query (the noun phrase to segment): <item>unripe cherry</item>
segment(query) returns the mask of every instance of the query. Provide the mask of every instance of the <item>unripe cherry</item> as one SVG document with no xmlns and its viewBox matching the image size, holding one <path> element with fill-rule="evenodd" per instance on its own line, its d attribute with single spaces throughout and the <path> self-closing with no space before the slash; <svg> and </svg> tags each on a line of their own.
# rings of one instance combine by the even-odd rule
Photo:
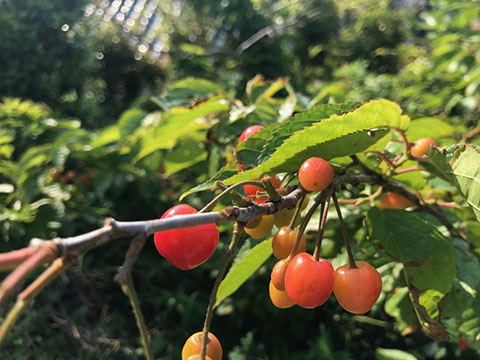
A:
<svg viewBox="0 0 480 360">
<path fill-rule="evenodd" d="M 272 247 L 274 256 L 278 259 L 282 259 L 287 258 L 294 246 L 295 241 L 299 230 L 294 230 L 285 226 L 280 228 L 274 236 L 272 243 Z M 304 234 L 302 234 L 299 244 L 297 248 L 296 254 L 306 251 L 306 239 Z"/>
<path fill-rule="evenodd" d="M 421 138 L 416 141 L 411 149 L 411 155 L 420 157 L 426 155 L 430 146 L 432 146 L 437 147 L 438 145 L 433 139 L 429 138 Z"/>
<path fill-rule="evenodd" d="M 334 172 L 332 167 L 329 162 L 321 158 L 317 157 L 312 157 L 304 161 L 299 170 L 298 175 L 300 183 L 304 189 L 308 191 L 317 192 L 323 190 L 329 186 L 333 179 Z"/>
<path fill-rule="evenodd" d="M 284 309 L 287 308 L 294 306 L 295 304 L 289 297 L 286 292 L 286 291 L 279 290 L 273 285 L 272 281 L 270 281 L 269 286 L 269 295 L 272 302 L 275 307 Z"/>
<path fill-rule="evenodd" d="M 202 332 L 197 332 L 189 337 L 186 341 L 182 350 L 182 360 L 187 360 L 193 355 L 197 355 L 201 354 L 202 342 Z M 208 341 L 206 349 L 206 355 L 210 357 L 213 360 L 221 360 L 223 353 L 222 348 L 219 341 L 213 333 L 209 332 L 208 335 Z"/>
<path fill-rule="evenodd" d="M 256 227 L 250 228 L 245 227 L 244 230 L 250 237 L 256 240 L 261 239 L 268 235 L 271 231 L 273 227 L 274 223 L 274 216 L 272 215 L 263 215 L 261 218 L 260 222 Z"/>
<path fill-rule="evenodd" d="M 401 210 L 405 209 L 414 205 L 410 200 L 399 194 L 392 192 L 388 192 L 383 195 L 383 196 L 380 201 L 380 208 L 386 208 L 401 209 Z"/>
<path fill-rule="evenodd" d="M 285 274 L 287 269 L 290 262 L 290 259 L 286 258 L 286 259 L 279 260 L 274 266 L 271 273 L 271 280 L 274 286 L 279 290 L 285 290 Z"/>
</svg>

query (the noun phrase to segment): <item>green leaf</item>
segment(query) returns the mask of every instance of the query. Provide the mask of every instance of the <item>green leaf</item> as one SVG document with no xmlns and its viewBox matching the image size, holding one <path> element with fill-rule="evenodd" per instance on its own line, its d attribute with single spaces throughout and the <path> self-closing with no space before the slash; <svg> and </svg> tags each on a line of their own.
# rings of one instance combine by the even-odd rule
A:
<svg viewBox="0 0 480 360">
<path fill-rule="evenodd" d="M 380 129 L 385 129 L 389 127 L 396 127 L 404 130 L 408 127 L 409 121 L 408 117 L 402 116 L 400 107 L 394 103 L 383 99 L 370 102 L 349 113 L 342 115 L 332 115 L 326 119 L 291 135 L 271 156 L 268 160 L 257 167 L 240 173 L 224 181 L 228 185 L 249 179 L 258 178 L 265 174 L 297 171 L 304 160 L 312 156 L 318 156 L 328 160 L 337 157 L 347 156 L 365 150 L 375 143 L 386 134 L 388 130 L 378 130 L 373 134 L 369 130 Z"/>
<path fill-rule="evenodd" d="M 195 187 L 184 193 L 180 196 L 179 201 L 181 201 L 187 196 L 193 193 L 210 189 L 214 187 L 216 181 L 222 181 L 228 178 L 237 173 L 237 164 L 231 164 L 227 165 L 221 169 L 211 178 L 205 182 Z"/>
<path fill-rule="evenodd" d="M 114 125 L 105 128 L 100 131 L 92 142 L 91 145 L 92 149 L 98 148 L 111 143 L 119 140 L 121 136 L 120 130 L 118 126 Z"/>
<path fill-rule="evenodd" d="M 51 144 L 46 144 L 42 145 L 36 146 L 31 147 L 24 153 L 20 159 L 19 164 L 19 172 L 23 172 L 35 166 L 45 163 L 49 158 L 49 153 L 51 148 Z"/>
<path fill-rule="evenodd" d="M 419 164 L 431 173 L 453 185 L 457 188 L 460 193 L 467 201 L 478 221 L 480 221 L 480 167 L 473 164 L 480 164 L 480 153 L 471 146 L 461 146 L 455 145 L 442 150 L 430 148 L 428 154 L 429 162 L 422 162 Z"/>
<path fill-rule="evenodd" d="M 258 133 L 248 138 L 246 142 L 240 143 L 237 148 L 237 156 L 240 161 L 248 165 L 255 166 L 259 163 L 265 162 L 275 151 L 279 146 L 295 132 L 301 130 L 318 122 L 328 117 L 333 114 L 339 115 L 361 105 L 358 103 L 347 103 L 345 104 L 335 104 L 323 105 L 304 111 L 280 124 L 277 124 L 273 127 L 270 126 Z M 245 148 L 252 153 L 248 159 L 244 159 L 245 155 L 241 153 Z"/>
<path fill-rule="evenodd" d="M 237 146 L 235 153 L 238 160 L 242 163 L 249 166 L 253 167 L 259 165 L 259 156 L 263 148 L 270 140 L 275 139 L 274 135 L 275 131 L 279 128 L 280 124 L 273 124 L 264 128 L 257 133 L 248 137 L 247 141 L 240 142 Z"/>
<path fill-rule="evenodd" d="M 472 209 L 478 221 L 480 221 L 480 153 L 472 147 L 465 147 L 463 149 L 459 149 L 455 155 L 457 158 L 453 165 L 453 173 L 456 179 L 456 184 L 459 191 L 465 198 Z"/>
<path fill-rule="evenodd" d="M 269 138 L 265 139 L 260 149 L 261 153 L 258 155 L 259 163 L 265 162 L 276 149 L 287 139 L 296 132 L 312 125 L 334 114 L 339 115 L 345 112 L 350 111 L 362 104 L 354 101 L 349 103 L 341 104 L 333 104 L 321 105 L 311 109 L 302 112 L 284 122 L 278 127 L 273 129 L 273 132 Z M 237 148 L 237 155 L 239 151 Z"/>
<path fill-rule="evenodd" d="M 438 118 L 430 117 L 426 117 L 413 120 L 411 122 L 406 135 L 410 141 L 414 141 L 420 138 L 424 138 L 427 133 L 429 137 L 434 138 L 450 136 L 455 132 L 452 126 L 446 122 Z"/>
<path fill-rule="evenodd" d="M 427 313 L 430 317 L 430 318 L 434 319 L 438 318 L 439 314 L 439 310 L 438 306 L 444 295 L 444 294 L 436 290 L 427 290 L 420 295 L 419 299 L 419 303 L 426 309 Z"/>
<path fill-rule="evenodd" d="M 15 149 L 15 146 L 10 144 L 3 144 L 5 145 L 0 145 L 0 155 L 8 159 L 10 158 L 13 153 Z"/>
<path fill-rule="evenodd" d="M 480 291 L 479 287 L 480 283 L 480 264 L 478 258 L 474 255 L 459 249 L 458 250 L 458 244 L 455 248 L 458 269 L 454 285 L 450 293 L 445 298 L 442 305 L 442 316 L 447 317 L 460 318 L 464 312 L 470 308 L 476 296 L 480 296 Z M 455 244 L 463 242 L 462 240 L 455 240 Z"/>
<path fill-rule="evenodd" d="M 118 126 L 120 133 L 121 138 L 124 138 L 134 133 L 136 129 L 140 127 L 143 120 L 147 113 L 140 109 L 130 109 L 123 112 L 120 117 L 118 121 Z"/>
<path fill-rule="evenodd" d="M 208 80 L 197 78 L 186 78 L 175 83 L 169 86 L 166 90 L 167 96 L 159 97 L 152 99 L 156 102 L 164 109 L 168 111 L 171 108 L 177 106 L 185 106 L 199 99 L 205 98 L 213 94 L 223 93 L 223 90 L 221 86 Z"/>
<path fill-rule="evenodd" d="M 385 303 L 385 310 L 387 314 L 395 318 L 396 322 L 395 323 L 396 327 L 402 332 L 416 322 L 416 316 L 409 296 L 409 292 L 407 287 L 403 287 L 395 290 L 393 294 L 388 297 Z"/>
<path fill-rule="evenodd" d="M 164 119 L 156 126 L 148 130 L 143 136 L 141 140 L 141 149 L 133 161 L 137 161 L 148 155 L 160 149 L 168 149 L 172 148 L 180 137 L 200 129 L 208 128 L 208 123 L 203 117 L 217 112 L 226 111 L 230 108 L 228 101 L 220 97 L 215 97 L 199 104 L 192 108 L 172 108 L 170 112 L 164 116 Z"/>
<path fill-rule="evenodd" d="M 168 154 L 165 159 L 166 174 L 170 175 L 177 172 L 187 168 L 207 158 L 207 154 L 205 150 L 199 146 L 199 142 L 191 138 L 187 138 L 182 141 L 181 145 Z"/>
<path fill-rule="evenodd" d="M 404 264 L 408 276 L 413 286 L 420 290 L 436 290 L 444 294 L 450 291 L 456 275 L 456 263 L 454 250 L 449 240 L 439 232 L 435 226 L 418 216 L 404 211 L 391 209 L 381 210 L 377 208 L 371 208 L 367 215 L 367 225 L 370 237 L 374 244 L 379 247 L 391 256 Z"/>
<path fill-rule="evenodd" d="M 215 306 L 217 306 L 226 298 L 231 295 L 269 258 L 272 253 L 272 239 L 268 239 L 260 243 L 250 250 L 244 258 L 235 264 L 221 283 L 217 293 L 217 301 Z"/>
<path fill-rule="evenodd" d="M 397 349 L 393 349 L 377 348 L 375 354 L 376 360 L 416 360 L 418 359 L 414 356 L 406 352 Z"/>
</svg>

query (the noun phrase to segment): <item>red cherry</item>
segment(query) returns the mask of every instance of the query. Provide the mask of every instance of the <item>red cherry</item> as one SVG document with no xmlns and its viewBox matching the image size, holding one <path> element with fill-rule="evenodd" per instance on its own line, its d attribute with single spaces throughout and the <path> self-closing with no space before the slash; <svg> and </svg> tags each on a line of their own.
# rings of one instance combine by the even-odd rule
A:
<svg viewBox="0 0 480 360">
<path fill-rule="evenodd" d="M 458 340 L 457 345 L 459 349 L 459 350 L 463 351 L 467 350 L 470 346 L 469 342 L 467 340 L 464 336 L 460 336 Z"/>
<path fill-rule="evenodd" d="M 189 337 L 185 343 L 182 352 L 182 360 L 187 360 L 193 355 L 197 355 L 201 353 L 202 341 L 202 332 L 197 332 Z M 215 335 L 209 332 L 208 335 L 208 341 L 207 345 L 206 354 L 208 356 L 213 360 L 221 360 L 223 353 L 221 345 L 219 341 Z"/>
<path fill-rule="evenodd" d="M 244 185 L 244 190 L 247 195 L 253 200 L 260 204 L 266 202 L 266 200 L 257 200 L 256 195 L 257 192 L 264 192 L 265 190 L 258 186 L 254 185 Z M 281 184 L 281 180 L 275 175 L 271 176 L 270 175 L 271 182 L 275 189 L 276 189 L 280 188 Z M 257 181 L 261 181 L 261 179 L 254 179 Z"/>
<path fill-rule="evenodd" d="M 314 308 L 323 304 L 328 298 L 333 290 L 334 280 L 334 269 L 330 262 L 321 258 L 316 262 L 310 254 L 304 252 L 295 256 L 291 261 L 285 273 L 285 289 L 288 295 L 296 304 L 305 308 Z"/>
<path fill-rule="evenodd" d="M 238 172 L 242 172 L 244 170 L 248 168 L 248 166 L 240 163 L 238 163 L 237 166 L 237 170 Z"/>
<path fill-rule="evenodd" d="M 405 209 L 414 205 L 410 200 L 396 193 L 390 192 L 386 192 L 383 196 L 380 201 L 380 208 L 386 208 L 401 209 L 401 210 Z"/>
<path fill-rule="evenodd" d="M 334 173 L 333 169 L 329 162 L 321 158 L 317 157 L 312 157 L 304 161 L 299 170 L 298 175 L 300 183 L 304 189 L 309 191 L 316 192 L 320 191 L 328 187 L 332 181 Z"/>
<path fill-rule="evenodd" d="M 344 309 L 355 314 L 362 314 L 368 312 L 375 303 L 381 293 L 382 285 L 382 280 L 377 270 L 372 266 L 366 262 L 362 261 L 356 261 L 357 268 L 351 268 L 348 263 L 338 268 L 335 272 L 335 279 L 333 291 L 337 300 Z"/>
<path fill-rule="evenodd" d="M 435 141 L 430 138 L 422 138 L 415 141 L 414 145 L 411 149 L 411 155 L 420 157 L 426 155 L 430 146 L 433 145 L 431 146 L 437 147 L 438 145 Z"/>
<path fill-rule="evenodd" d="M 173 265 L 183 270 L 187 270 L 192 269 L 200 265 L 208 259 L 214 251 L 217 245 L 219 237 L 219 232 L 216 224 L 208 224 L 184 228 L 164 231 L 155 233 L 154 238 L 155 245 L 159 253 L 163 256 Z M 192 207 L 185 204 L 181 204 L 173 207 L 168 210 L 162 215 L 162 219 L 173 217 L 179 215 L 193 214 L 198 212 Z"/>
<path fill-rule="evenodd" d="M 240 142 L 246 141 L 248 137 L 257 133 L 264 128 L 264 126 L 258 125 L 253 125 L 244 130 L 240 136 Z"/>
</svg>

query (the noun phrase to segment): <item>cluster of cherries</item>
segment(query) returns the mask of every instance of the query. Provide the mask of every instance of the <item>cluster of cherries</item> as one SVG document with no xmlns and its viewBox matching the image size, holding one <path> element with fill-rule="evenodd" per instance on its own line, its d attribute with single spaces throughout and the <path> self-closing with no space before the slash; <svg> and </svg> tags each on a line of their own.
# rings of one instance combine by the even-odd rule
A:
<svg viewBox="0 0 480 360">
<path fill-rule="evenodd" d="M 314 308 L 323 304 L 333 292 L 340 305 L 346 310 L 355 314 L 363 314 L 370 310 L 380 295 L 382 286 L 381 278 L 377 270 L 366 262 L 353 260 L 335 270 L 328 260 L 306 253 L 306 239 L 304 234 L 299 235 L 299 230 L 295 228 L 301 219 L 295 215 L 295 209 L 284 209 L 272 215 L 266 215 L 248 224 L 244 229 L 253 239 L 261 239 L 268 235 L 275 224 L 279 229 L 272 239 L 273 255 L 279 260 L 273 268 L 269 285 L 269 293 L 272 303 L 279 308 L 288 308 L 296 304 L 305 308 Z M 216 224 L 207 224 L 155 233 L 154 240 L 157 250 L 173 265 L 183 270 L 193 269 L 206 261 L 213 253 L 218 243 L 219 233 Z M 327 188 L 333 180 L 334 172 L 329 162 L 319 157 L 313 157 L 306 160 L 299 169 L 298 176 L 301 185 L 307 192 L 318 192 Z M 182 360 L 191 360 L 200 359 L 202 341 L 202 331 L 191 336 L 186 342 L 182 351 Z M 381 208 L 393 208 L 404 209 L 413 205 L 409 200 L 395 193 L 385 193 L 380 202 Z M 212 333 L 208 333 L 206 360 L 222 360 L 222 349 L 218 340 Z M 171 208 L 163 214 L 162 219 L 180 215 L 193 214 L 198 212 L 192 207 L 182 203 Z M 250 198 L 258 203 L 265 203 L 264 189 L 254 185 L 244 185 L 244 191 Z M 411 150 L 413 156 L 423 156 L 433 142 L 421 138 Z M 246 129 L 239 138 L 241 142 L 261 130 L 264 126 L 256 125 Z M 282 181 L 274 175 L 269 177 L 274 188 L 279 190 Z M 302 210 L 308 205 L 308 194 L 300 205 Z M 247 167 L 240 163 L 237 170 L 242 171 Z"/>
</svg>

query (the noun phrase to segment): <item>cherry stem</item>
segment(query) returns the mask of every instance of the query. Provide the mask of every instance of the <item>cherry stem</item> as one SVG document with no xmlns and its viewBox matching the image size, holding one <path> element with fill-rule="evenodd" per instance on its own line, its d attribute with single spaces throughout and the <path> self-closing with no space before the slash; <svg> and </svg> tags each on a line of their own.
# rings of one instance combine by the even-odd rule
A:
<svg viewBox="0 0 480 360">
<path fill-rule="evenodd" d="M 410 167 L 408 168 L 395 170 L 394 173 L 394 174 L 399 175 L 397 174 L 402 174 L 410 172 L 418 171 L 422 170 L 418 167 Z"/>
<path fill-rule="evenodd" d="M 203 213 L 208 211 L 220 200 L 238 187 L 244 185 L 253 185 L 263 188 L 261 189 L 265 189 L 265 185 L 262 181 L 252 180 L 246 180 L 248 181 L 243 181 L 230 186 L 224 190 L 211 201 L 200 210 L 199 213 Z"/>
<path fill-rule="evenodd" d="M 355 261 L 351 248 L 350 243 L 346 229 L 346 228 L 338 201 L 335 193 L 333 193 L 332 196 L 333 202 L 334 202 L 338 217 L 342 231 L 342 234 L 344 239 L 347 252 L 349 260 L 350 268 L 358 268 L 355 262 Z"/>
<path fill-rule="evenodd" d="M 295 228 L 295 224 L 298 217 L 301 212 L 301 208 L 303 203 L 306 196 L 304 193 L 300 200 L 297 204 L 294 214 L 288 226 L 288 228 L 293 230 Z"/>
<path fill-rule="evenodd" d="M 325 228 L 330 201 L 333 191 L 333 186 L 331 190 L 327 196 L 326 200 L 322 203 L 321 212 L 321 220 L 319 223 L 319 229 L 317 233 L 316 246 L 314 251 L 313 258 L 316 261 L 318 261 L 320 257 L 321 244 L 323 239 L 323 236 Z"/>
<path fill-rule="evenodd" d="M 216 304 L 217 298 L 217 292 L 226 271 L 228 264 L 235 254 L 240 238 L 241 234 L 243 230 L 243 225 L 238 222 L 235 222 L 231 241 L 227 250 L 224 256 L 221 264 L 210 295 L 209 303 L 206 314 L 202 334 L 202 347 L 200 357 L 201 360 L 205 360 L 206 353 L 206 349 L 208 342 L 208 335 L 210 327 L 214 309 Z"/>
<path fill-rule="evenodd" d="M 386 162 L 390 167 L 394 167 L 394 165 L 392 161 L 387 155 L 382 152 L 378 151 L 370 151 L 365 155 L 369 155 L 370 154 L 378 156 Z"/>
<path fill-rule="evenodd" d="M 405 154 L 410 154 L 410 143 L 407 138 L 404 132 L 401 130 L 397 128 L 392 128 L 393 130 L 399 134 L 401 138 L 405 148 Z"/>
<path fill-rule="evenodd" d="M 325 197 L 325 191 L 322 191 L 316 198 L 314 203 L 307 213 L 301 224 L 293 247 L 287 259 L 290 260 L 294 257 L 297 252 L 301 237 L 303 234 L 309 221 L 320 204 L 324 201 Z"/>
<path fill-rule="evenodd" d="M 261 180 L 264 185 L 266 191 L 270 199 L 275 202 L 276 201 L 280 201 L 281 197 L 273 185 L 271 181 L 271 177 L 267 175 L 266 175 Z"/>
</svg>

